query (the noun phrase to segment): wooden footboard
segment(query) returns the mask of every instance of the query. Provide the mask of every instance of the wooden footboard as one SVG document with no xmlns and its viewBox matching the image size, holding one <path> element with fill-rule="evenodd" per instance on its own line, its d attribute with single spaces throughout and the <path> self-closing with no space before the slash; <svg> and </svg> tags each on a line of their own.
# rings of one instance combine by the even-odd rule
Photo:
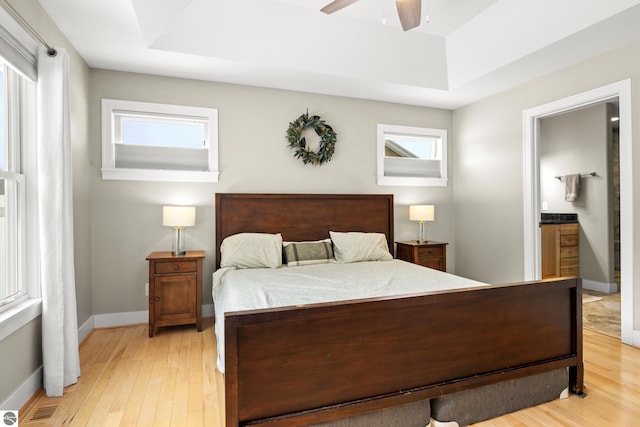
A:
<svg viewBox="0 0 640 427">
<path fill-rule="evenodd" d="M 289 426 L 307 425 L 355 415 L 564 367 L 570 369 L 570 386 L 573 392 L 583 393 L 581 281 L 575 277 L 399 297 L 381 298 L 229 313 L 225 317 L 225 362 L 226 426 L 252 425 Z"/>
</svg>

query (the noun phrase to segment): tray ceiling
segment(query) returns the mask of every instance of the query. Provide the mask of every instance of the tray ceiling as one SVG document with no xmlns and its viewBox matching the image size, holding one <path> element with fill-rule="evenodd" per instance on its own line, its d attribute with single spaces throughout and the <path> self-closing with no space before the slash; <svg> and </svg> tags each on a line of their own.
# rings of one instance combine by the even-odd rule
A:
<svg viewBox="0 0 640 427">
<path fill-rule="evenodd" d="M 318 10 L 330 0 L 164 0 L 160 3 L 156 0 L 39 0 L 41 5 L 91 67 L 310 92 L 444 108 L 456 108 L 607 51 L 640 39 L 640 0 L 536 0 L 423 0 L 423 12 L 430 17 L 417 28 L 404 33 L 401 29 L 393 0 L 362 0 L 332 15 L 325 15 Z"/>
</svg>

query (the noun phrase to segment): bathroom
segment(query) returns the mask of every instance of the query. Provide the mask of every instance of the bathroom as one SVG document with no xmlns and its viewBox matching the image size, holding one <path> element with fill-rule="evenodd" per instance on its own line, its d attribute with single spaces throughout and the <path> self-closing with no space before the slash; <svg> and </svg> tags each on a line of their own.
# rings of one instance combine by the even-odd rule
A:
<svg viewBox="0 0 640 427">
<path fill-rule="evenodd" d="M 549 214 L 576 214 L 579 227 L 578 244 L 579 275 L 582 279 L 585 296 L 583 307 L 584 327 L 620 338 L 620 199 L 618 117 L 617 105 L 612 102 L 604 102 L 542 119 L 540 123 L 540 188 L 542 219 L 556 218 L 563 222 L 571 221 L 571 216 L 563 215 L 555 216 Z M 578 186 L 572 186 L 570 175 L 580 175 Z M 567 194 L 574 192 L 574 198 Z"/>
</svg>

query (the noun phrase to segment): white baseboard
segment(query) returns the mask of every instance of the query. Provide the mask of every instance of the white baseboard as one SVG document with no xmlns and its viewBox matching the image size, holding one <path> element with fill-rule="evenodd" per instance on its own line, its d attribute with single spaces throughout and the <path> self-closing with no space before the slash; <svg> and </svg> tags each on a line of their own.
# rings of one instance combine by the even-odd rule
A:
<svg viewBox="0 0 640 427">
<path fill-rule="evenodd" d="M 0 410 L 19 410 L 38 390 L 42 388 L 43 380 L 43 373 L 42 366 L 40 366 L 18 389 L 13 392 L 9 398 L 0 404 Z"/>
<path fill-rule="evenodd" d="M 94 328 L 94 316 L 90 316 L 90 318 L 82 325 L 78 328 L 78 342 L 81 343 L 89 334 Z"/>
<path fill-rule="evenodd" d="M 98 328 L 124 326 L 136 324 L 148 323 L 149 319 L 148 310 L 143 311 L 128 312 L 94 315 L 92 319 L 93 324 L 91 329 Z M 202 317 L 213 317 L 214 313 L 213 304 L 202 305 Z M 89 322 L 88 320 L 85 325 Z"/>
<path fill-rule="evenodd" d="M 586 279 L 582 279 L 582 285 L 583 289 L 595 291 L 610 294 L 616 293 L 619 291 L 616 283 L 604 283 Z"/>
<path fill-rule="evenodd" d="M 213 304 L 209 304 L 207 305 L 203 305 L 202 310 L 202 316 L 205 317 L 214 317 L 214 306 Z"/>
<path fill-rule="evenodd" d="M 149 319 L 148 311 L 146 309 L 145 311 L 127 312 L 103 314 L 93 315 L 93 328 L 100 328 L 122 326 L 145 323 L 148 323 Z"/>
</svg>

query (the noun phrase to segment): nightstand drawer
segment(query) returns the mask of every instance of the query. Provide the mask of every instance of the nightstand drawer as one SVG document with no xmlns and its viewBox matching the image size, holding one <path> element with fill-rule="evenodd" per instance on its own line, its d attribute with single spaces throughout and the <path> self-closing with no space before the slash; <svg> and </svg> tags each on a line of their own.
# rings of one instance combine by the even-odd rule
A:
<svg viewBox="0 0 640 427">
<path fill-rule="evenodd" d="M 155 273 L 158 274 L 178 273 L 187 272 L 197 272 L 197 261 L 176 261 L 174 262 L 159 262 L 155 264 Z"/>
<path fill-rule="evenodd" d="M 434 246 L 432 247 L 423 247 L 419 249 L 418 253 L 419 253 L 418 257 L 420 260 L 424 258 L 437 257 L 439 257 L 443 255 L 444 251 L 443 246 Z"/>
</svg>

